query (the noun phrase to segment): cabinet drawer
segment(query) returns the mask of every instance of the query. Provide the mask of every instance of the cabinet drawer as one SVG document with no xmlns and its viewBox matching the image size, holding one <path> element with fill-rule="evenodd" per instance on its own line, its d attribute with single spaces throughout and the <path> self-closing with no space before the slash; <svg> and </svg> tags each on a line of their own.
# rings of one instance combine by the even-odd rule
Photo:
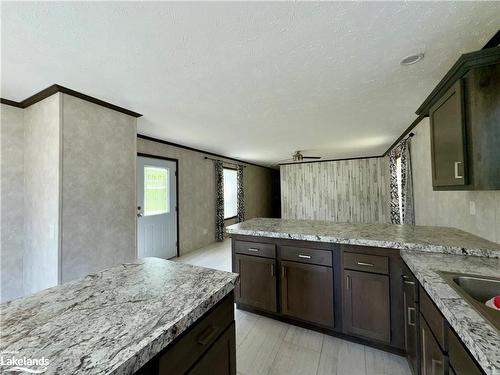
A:
<svg viewBox="0 0 500 375">
<path fill-rule="evenodd" d="M 234 244 L 236 253 L 241 254 L 259 256 L 269 258 L 276 258 L 275 244 L 264 243 L 245 241 L 235 240 Z"/>
<path fill-rule="evenodd" d="M 389 274 L 389 264 L 388 257 L 382 256 L 365 254 L 357 253 L 344 252 L 344 268 L 349 269 L 382 274 Z"/>
<path fill-rule="evenodd" d="M 306 248 L 293 247 L 289 246 L 281 246 L 280 249 L 280 255 L 283 260 L 295 261 L 303 263 L 314 264 L 319 265 L 332 266 L 332 255 L 331 251 Z"/>
<path fill-rule="evenodd" d="M 430 329 L 436 338 L 438 343 L 443 351 L 444 349 L 444 340 L 445 328 L 444 319 L 439 311 L 423 288 L 420 286 L 419 294 L 420 300 L 420 311 L 427 323 Z"/>
<path fill-rule="evenodd" d="M 236 375 L 236 360 L 235 327 L 234 321 L 230 326 L 194 366 L 194 367 L 189 370 L 188 375 L 205 375 L 209 374 L 226 375 Z"/>
<path fill-rule="evenodd" d="M 452 330 L 448 328 L 448 350 L 450 365 L 454 368 L 456 375 L 481 375 L 482 373 L 473 360 L 461 342 Z"/>
<path fill-rule="evenodd" d="M 159 374 L 183 374 L 199 359 L 234 320 L 234 296 L 232 293 L 227 297 L 211 312 L 202 318 L 193 328 L 162 355 L 159 358 Z"/>
</svg>

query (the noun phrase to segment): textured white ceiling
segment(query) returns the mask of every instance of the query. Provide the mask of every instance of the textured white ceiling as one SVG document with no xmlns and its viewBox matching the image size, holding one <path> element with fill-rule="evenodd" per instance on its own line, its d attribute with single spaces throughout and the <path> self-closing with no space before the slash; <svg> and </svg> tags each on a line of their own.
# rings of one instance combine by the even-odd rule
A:
<svg viewBox="0 0 500 375">
<path fill-rule="evenodd" d="M 274 163 L 289 156 L 294 150 L 330 158 L 380 155 L 415 118 L 414 111 L 460 55 L 481 48 L 499 27 L 500 2 L 358 2 L 320 3 L 256 2 L 248 3 L 88 2 L 2 3 L 1 28 L 2 98 L 21 100 L 50 85 L 56 83 L 144 114 L 138 123 L 140 133 L 230 156 L 260 163 Z M 425 52 L 424 61 L 406 68 L 398 64 L 402 57 L 419 52 Z"/>
</svg>

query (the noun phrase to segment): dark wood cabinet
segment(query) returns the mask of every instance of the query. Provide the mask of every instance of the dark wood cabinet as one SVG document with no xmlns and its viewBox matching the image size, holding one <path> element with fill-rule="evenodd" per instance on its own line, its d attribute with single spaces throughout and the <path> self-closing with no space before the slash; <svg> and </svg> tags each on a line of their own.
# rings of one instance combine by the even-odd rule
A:
<svg viewBox="0 0 500 375">
<path fill-rule="evenodd" d="M 448 343 L 448 352 L 450 368 L 450 374 L 463 375 L 480 375 L 483 373 L 476 364 L 474 360 L 468 352 L 454 332 L 448 327 L 447 331 Z M 452 372 L 451 367 L 454 371 Z"/>
<path fill-rule="evenodd" d="M 281 308 L 283 314 L 291 317 L 329 327 L 334 327 L 334 306 L 333 273 L 331 267 L 314 265 L 287 261 L 281 261 L 280 265 L 281 269 Z"/>
<path fill-rule="evenodd" d="M 403 300 L 405 327 L 405 346 L 408 362 L 413 374 L 418 375 L 420 372 L 419 364 L 420 358 L 419 322 L 418 315 L 419 308 L 418 301 L 418 282 L 414 276 L 408 268 L 404 267 L 402 278 L 403 286 Z"/>
<path fill-rule="evenodd" d="M 344 272 L 344 290 L 343 309 L 344 331 L 346 333 L 387 343 L 391 341 L 391 321 L 390 306 L 389 277 L 385 275 L 346 270 Z"/>
<path fill-rule="evenodd" d="M 235 326 L 234 321 L 230 326 L 217 340 L 203 356 L 187 373 L 190 375 L 235 375 L 236 373 Z"/>
<path fill-rule="evenodd" d="M 422 375 L 441 375 L 445 374 L 445 356 L 433 335 L 431 330 L 422 315 L 420 315 L 420 320 L 421 352 L 421 371 Z"/>
<path fill-rule="evenodd" d="M 236 288 L 236 302 L 263 310 L 273 312 L 277 312 L 277 295 L 276 272 L 276 260 L 272 259 L 254 256 L 235 254 L 234 259 L 234 271 L 240 274 L 240 281 Z"/>
<path fill-rule="evenodd" d="M 420 116 L 429 116 L 431 127 L 432 166 L 434 190 L 500 190 L 500 154 L 497 149 L 500 139 L 500 111 L 498 111 L 500 100 L 500 47 L 494 47 L 462 55 L 416 112 Z"/>
<path fill-rule="evenodd" d="M 467 182 L 467 163 L 465 149 L 466 144 L 465 131 L 465 122 L 463 88 L 463 83 L 460 79 L 429 111 L 431 131 L 431 142 L 432 162 L 433 184 L 434 187 L 465 185 Z"/>
</svg>

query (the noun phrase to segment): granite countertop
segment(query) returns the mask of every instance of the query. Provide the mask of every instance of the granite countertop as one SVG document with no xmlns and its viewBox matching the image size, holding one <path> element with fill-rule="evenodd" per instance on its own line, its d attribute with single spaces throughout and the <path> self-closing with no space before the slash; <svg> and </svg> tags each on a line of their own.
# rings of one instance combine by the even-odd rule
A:
<svg viewBox="0 0 500 375">
<path fill-rule="evenodd" d="M 0 305 L 1 332 L 0 337 L 0 351 L 3 356 L 14 354 L 16 358 L 44 358 L 50 361 L 44 374 L 124 374 L 133 373 L 152 358 L 233 289 L 238 277 L 236 274 L 187 265 L 156 258 L 145 258 L 134 263 L 126 264 L 87 276 L 83 279 L 51 288 L 28 297 L 16 300 Z M 9 366 L 2 366 L 0 370 L 6 370 Z"/>
<path fill-rule="evenodd" d="M 498 277 L 500 269 L 500 259 L 495 259 L 480 257 L 458 256 L 443 254 L 433 254 L 402 250 L 401 256 L 449 323 L 477 361 L 482 367 L 486 374 L 496 375 L 500 374 L 500 334 L 488 321 L 476 312 L 463 297 L 461 297 L 436 271 L 455 272 Z"/>
<path fill-rule="evenodd" d="M 226 227 L 226 233 L 255 236 L 347 244 L 421 251 L 500 258 L 500 244 L 494 243 L 466 232 L 454 228 L 440 227 L 418 226 L 387 224 L 361 224 L 339 223 L 327 221 L 257 218 Z"/>
</svg>

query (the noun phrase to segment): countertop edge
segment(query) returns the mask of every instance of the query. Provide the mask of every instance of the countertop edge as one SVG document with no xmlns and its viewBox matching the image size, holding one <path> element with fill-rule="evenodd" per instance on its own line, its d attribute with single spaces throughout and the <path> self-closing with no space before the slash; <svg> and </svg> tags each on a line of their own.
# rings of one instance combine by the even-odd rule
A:
<svg viewBox="0 0 500 375">
<path fill-rule="evenodd" d="M 251 236 L 272 238 L 296 240 L 300 240 L 350 245 L 369 246 L 385 248 L 390 248 L 400 250 L 411 250 L 425 252 L 440 253 L 454 255 L 461 255 L 476 256 L 494 258 L 500 258 L 500 250 L 475 248 L 467 248 L 452 246 L 448 246 L 432 244 L 417 244 L 409 242 L 389 241 L 377 240 L 344 238 L 331 236 L 325 236 L 302 234 L 263 231 L 231 228 L 226 228 L 226 232 L 230 234 Z"/>
</svg>

